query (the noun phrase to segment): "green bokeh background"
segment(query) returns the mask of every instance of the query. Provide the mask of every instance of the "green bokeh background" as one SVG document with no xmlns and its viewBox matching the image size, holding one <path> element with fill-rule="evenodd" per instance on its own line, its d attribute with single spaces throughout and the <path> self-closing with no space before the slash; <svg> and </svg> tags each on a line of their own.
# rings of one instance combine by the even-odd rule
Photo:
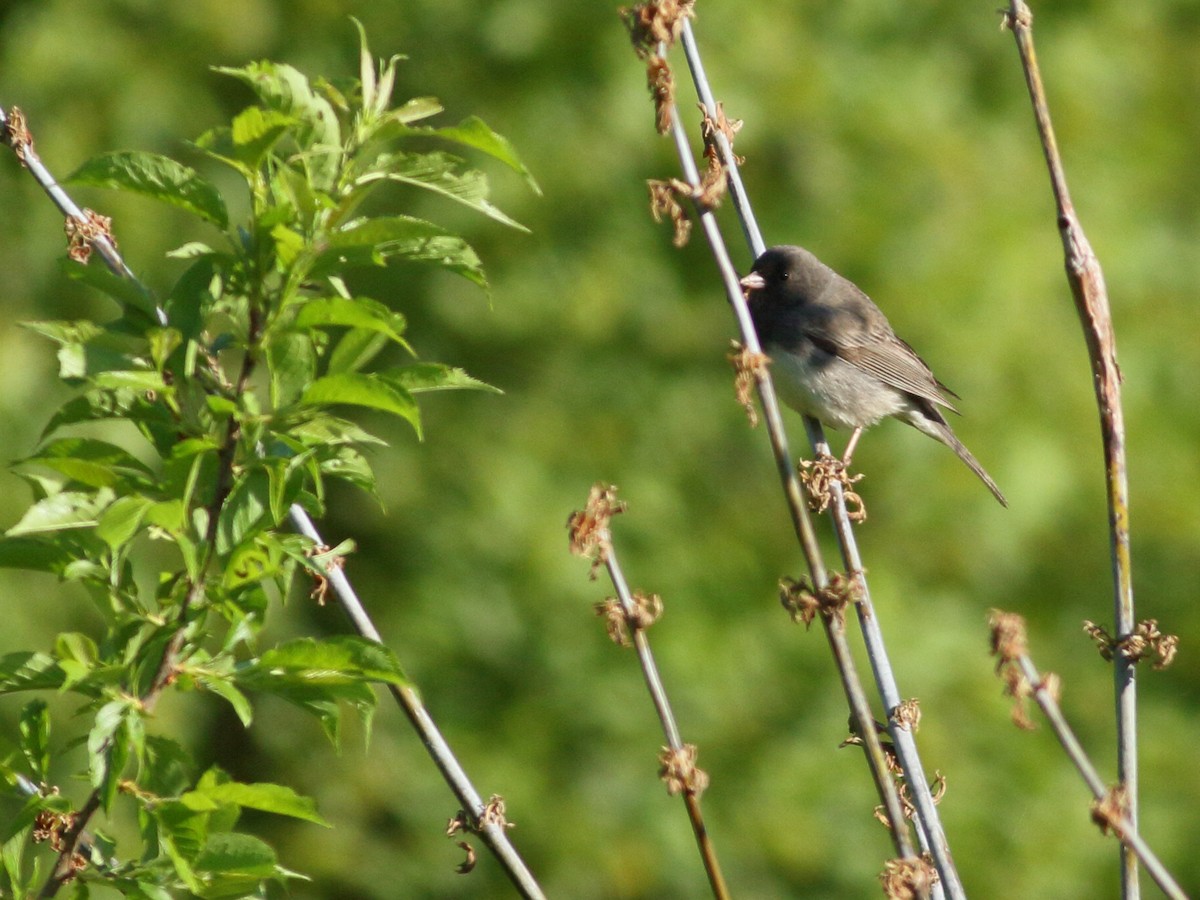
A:
<svg viewBox="0 0 1200 900">
<path fill-rule="evenodd" d="M 322 527 L 361 546 L 347 570 L 481 792 L 506 797 L 515 843 L 552 897 L 684 898 L 707 892 L 683 807 L 654 777 L 661 737 L 632 654 L 613 648 L 590 607 L 607 593 L 567 551 L 563 523 L 598 478 L 618 484 L 631 509 L 614 524 L 619 553 L 631 581 L 666 598 L 667 614 L 650 636 L 682 728 L 713 780 L 704 808 L 731 887 L 741 897 L 869 898 L 891 843 L 871 816 L 874 794 L 857 749 L 838 750 L 847 717 L 822 635 L 791 625 L 774 598 L 777 578 L 801 571 L 763 430 L 748 430 L 724 356 L 735 329 L 702 241 L 678 251 L 647 213 L 645 180 L 677 173 L 670 143 L 655 136 L 643 75 L 610 3 L 553 4 L 539 0 L 411 0 L 405 3 L 257 0 L 12 0 L 0 4 L 0 103 L 24 108 L 46 164 L 63 176 L 90 155 L 118 148 L 170 153 L 250 102 L 241 87 L 206 68 L 268 57 L 333 77 L 356 73 L 355 15 L 363 21 L 377 54 L 405 53 L 397 96 L 439 96 L 449 122 L 477 113 L 514 142 L 545 191 L 537 198 L 511 172 L 494 170 L 496 202 L 532 230 L 526 236 L 423 199 L 417 211 L 462 229 L 485 259 L 493 301 L 460 279 L 412 268 L 363 273 L 360 288 L 404 311 L 423 357 L 462 366 L 506 394 L 440 395 L 425 400 L 426 442 L 388 421 L 370 420 L 392 443 L 375 456 L 385 509 L 346 491 Z M 743 127 L 744 177 L 769 243 L 802 242 L 869 292 L 962 400 L 957 431 L 1009 494 L 1003 511 L 949 452 L 892 421 L 871 432 L 856 456 L 870 513 L 860 541 L 903 695 L 921 698 L 923 760 L 950 782 L 941 811 L 970 896 L 978 898 L 1116 896 L 1116 848 L 1088 823 L 1086 792 L 1047 731 L 1017 732 L 987 656 L 986 610 L 999 606 L 1027 616 L 1037 662 L 1063 676 L 1065 710 L 1108 780 L 1114 779 L 1111 674 L 1081 632 L 1081 620 L 1111 621 L 1102 460 L 1087 358 L 1065 281 L 1050 195 L 1011 35 L 998 33 L 994 4 L 703 3 L 696 29 L 717 94 Z M 1198 577 L 1200 566 L 1200 354 L 1195 305 L 1200 262 L 1200 5 L 1193 0 L 1036 5 L 1042 67 L 1077 206 L 1107 275 L 1125 378 L 1135 582 L 1141 612 L 1183 639 L 1174 667 L 1141 675 L 1143 832 L 1190 892 L 1200 892 Z M 462 854 L 441 832 L 457 806 L 399 713 L 383 703 L 369 746 L 352 726 L 339 753 L 302 713 L 267 699 L 249 732 L 214 698 L 183 694 L 160 705 L 160 725 L 242 780 L 277 780 L 315 797 L 334 830 L 251 815 L 243 824 L 275 845 L 283 863 L 313 877 L 293 897 L 505 897 L 510 889 L 489 856 L 467 877 L 453 872 Z M 52 405 L 62 399 L 52 347 L 17 326 L 22 319 L 111 315 L 110 306 L 62 278 L 61 219 L 9 156 L 0 159 L 0 448 L 8 459 L 31 452 Z M 47 647 L 57 631 L 97 628 L 98 617 L 81 594 L 25 572 L 0 572 L 4 651 Z M 174 211 L 99 192 L 79 192 L 81 202 L 110 214 L 132 268 L 160 287 L 178 271 L 163 252 L 199 235 Z M 340 615 L 295 597 L 271 624 L 276 636 L 344 631 Z M 0 473 L 0 526 L 13 524 L 30 498 L 20 480 Z M 741 269 L 750 262 L 729 209 L 720 212 Z M 0 701 L 0 729 L 11 736 L 22 697 Z M 685 81 L 679 96 L 690 125 L 697 121 Z"/>
</svg>

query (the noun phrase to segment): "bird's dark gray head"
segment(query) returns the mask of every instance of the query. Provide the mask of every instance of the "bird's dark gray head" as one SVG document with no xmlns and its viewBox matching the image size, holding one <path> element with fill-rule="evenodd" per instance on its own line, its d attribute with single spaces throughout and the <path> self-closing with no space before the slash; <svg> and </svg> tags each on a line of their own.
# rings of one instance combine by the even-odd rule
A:
<svg viewBox="0 0 1200 900">
<path fill-rule="evenodd" d="M 803 303 L 819 295 L 836 276 L 832 270 L 821 262 L 810 252 L 799 246 L 783 245 L 767 249 L 753 264 L 751 274 L 742 280 L 742 286 L 751 292 L 764 290 L 776 300 L 788 300 L 798 303 Z"/>
</svg>

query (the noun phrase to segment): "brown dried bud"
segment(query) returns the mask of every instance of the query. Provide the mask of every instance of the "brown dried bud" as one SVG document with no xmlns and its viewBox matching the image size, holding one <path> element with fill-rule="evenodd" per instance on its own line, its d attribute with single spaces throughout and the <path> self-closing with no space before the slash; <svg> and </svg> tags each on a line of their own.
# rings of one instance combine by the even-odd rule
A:
<svg viewBox="0 0 1200 900">
<path fill-rule="evenodd" d="M 663 747 L 659 756 L 660 767 L 659 776 L 666 784 L 668 793 L 673 796 L 685 791 L 699 798 L 709 784 L 709 776 L 696 766 L 698 751 L 694 744 L 684 744 L 677 752 L 668 747 Z"/>
<path fill-rule="evenodd" d="M 626 505 L 616 499 L 616 486 L 597 483 L 592 487 L 584 510 L 574 512 L 569 518 L 567 524 L 570 550 L 573 554 L 592 559 L 589 577 L 594 580 L 598 569 L 611 551 L 611 537 L 609 531 L 609 523 L 612 517 L 625 511 Z"/>
</svg>

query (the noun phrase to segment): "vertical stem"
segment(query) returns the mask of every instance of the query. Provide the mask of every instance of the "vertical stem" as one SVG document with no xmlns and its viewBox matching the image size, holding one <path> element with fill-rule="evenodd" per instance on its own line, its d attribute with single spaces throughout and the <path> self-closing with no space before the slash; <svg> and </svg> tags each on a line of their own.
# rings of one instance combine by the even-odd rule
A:
<svg viewBox="0 0 1200 900">
<path fill-rule="evenodd" d="M 1022 0 L 1012 0 L 1005 19 L 1016 40 L 1057 207 L 1057 223 L 1064 249 L 1066 272 L 1089 351 L 1103 439 L 1113 581 L 1115 640 L 1120 642 L 1132 633 L 1136 626 L 1132 587 L 1129 527 L 1129 501 L 1123 415 L 1120 389 L 1121 375 L 1116 360 L 1115 341 L 1109 304 L 1101 267 L 1083 231 L 1070 198 L 1033 43 L 1031 11 Z M 1118 748 L 1118 776 L 1128 802 L 1127 817 L 1134 830 L 1138 829 L 1138 778 L 1135 662 L 1124 653 L 1119 643 L 1113 653 Z M 1128 846 L 1121 845 L 1122 896 L 1127 900 L 1140 897 L 1137 857 Z"/>
</svg>

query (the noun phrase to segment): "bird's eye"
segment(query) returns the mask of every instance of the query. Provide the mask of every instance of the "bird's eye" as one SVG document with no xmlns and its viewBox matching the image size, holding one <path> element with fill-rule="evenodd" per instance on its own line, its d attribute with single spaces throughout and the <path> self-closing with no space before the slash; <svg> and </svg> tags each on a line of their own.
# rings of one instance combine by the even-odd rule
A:
<svg viewBox="0 0 1200 900">
<path fill-rule="evenodd" d="M 787 270 L 783 270 L 780 274 L 780 279 L 786 282 L 789 278 L 790 273 Z"/>
</svg>

